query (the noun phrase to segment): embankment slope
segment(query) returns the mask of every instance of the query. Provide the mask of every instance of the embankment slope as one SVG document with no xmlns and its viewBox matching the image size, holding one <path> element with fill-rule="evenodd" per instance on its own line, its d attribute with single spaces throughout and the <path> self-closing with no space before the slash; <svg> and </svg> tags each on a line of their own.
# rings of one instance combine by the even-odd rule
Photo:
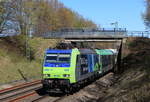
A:
<svg viewBox="0 0 150 102">
<path fill-rule="evenodd" d="M 19 80 L 24 78 L 23 77 L 24 76 L 25 78 L 35 77 L 40 78 L 41 76 L 42 64 L 43 60 L 44 52 L 46 48 L 55 46 L 57 44 L 58 40 L 54 39 L 47 39 L 37 38 L 33 38 L 29 40 L 28 41 L 28 48 L 30 48 L 31 60 L 27 59 L 26 56 L 26 40 L 25 36 L 21 35 L 21 36 L 14 37 L 0 38 L 0 84 L 8 82 L 15 80 Z M 19 70 L 21 71 L 23 75 L 19 72 Z"/>
</svg>

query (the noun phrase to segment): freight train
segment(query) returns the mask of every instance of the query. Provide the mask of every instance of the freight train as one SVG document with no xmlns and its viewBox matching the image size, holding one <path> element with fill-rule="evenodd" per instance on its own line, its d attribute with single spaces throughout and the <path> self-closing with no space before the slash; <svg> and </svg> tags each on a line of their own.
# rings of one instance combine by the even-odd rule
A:
<svg viewBox="0 0 150 102">
<path fill-rule="evenodd" d="M 89 82 L 101 76 L 109 71 L 113 70 L 113 68 L 116 62 L 117 51 L 113 49 L 82 49 L 74 48 L 72 49 L 67 49 L 63 50 L 57 49 L 47 49 L 45 53 L 45 55 L 42 72 L 43 72 L 43 78 L 42 80 L 43 88 L 49 92 L 51 90 L 58 89 L 67 93 L 68 93 L 74 89 L 79 89 L 81 85 L 82 85 L 87 82 Z"/>
</svg>

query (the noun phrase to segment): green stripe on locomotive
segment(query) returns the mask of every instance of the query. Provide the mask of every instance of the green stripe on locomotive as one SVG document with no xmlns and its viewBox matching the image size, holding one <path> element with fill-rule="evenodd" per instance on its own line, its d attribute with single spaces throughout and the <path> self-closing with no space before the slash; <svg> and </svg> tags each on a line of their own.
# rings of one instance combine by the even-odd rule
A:
<svg viewBox="0 0 150 102">
<path fill-rule="evenodd" d="M 111 50 L 107 49 L 99 49 L 101 50 L 96 49 L 96 53 L 100 55 L 113 55 L 113 52 Z"/>
<path fill-rule="evenodd" d="M 71 82 L 69 83 L 75 83 L 76 81 L 75 73 L 76 71 L 75 72 L 76 67 L 76 63 L 77 55 L 80 54 L 79 50 L 77 49 L 72 49 L 71 58 L 70 63 L 70 67 L 43 67 L 43 78 L 46 79 L 50 79 L 48 78 L 54 79 L 58 78 L 59 79 L 67 79 Z M 68 77 L 64 77 L 64 75 L 71 75 Z M 44 76 L 48 74 L 49 74 L 51 75 L 49 76 Z"/>
</svg>

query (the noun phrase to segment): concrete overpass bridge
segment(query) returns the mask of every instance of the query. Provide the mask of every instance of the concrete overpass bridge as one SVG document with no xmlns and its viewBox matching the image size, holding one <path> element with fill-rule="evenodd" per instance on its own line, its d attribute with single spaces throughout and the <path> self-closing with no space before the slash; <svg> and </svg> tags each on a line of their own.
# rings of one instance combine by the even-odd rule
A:
<svg viewBox="0 0 150 102">
<path fill-rule="evenodd" d="M 105 29 L 103 28 L 99 29 L 98 28 L 94 29 L 96 28 L 92 29 L 93 28 L 87 29 L 87 28 L 85 29 L 62 29 L 55 32 L 48 32 L 44 34 L 44 38 L 64 38 L 66 40 L 93 40 L 102 39 L 109 40 L 107 39 L 112 40 L 121 39 L 125 37 L 126 37 L 127 32 L 126 29 L 121 28 L 115 29 L 117 28 L 111 29 Z"/>
<path fill-rule="evenodd" d="M 91 42 L 91 43 L 95 42 L 116 43 L 117 46 L 118 44 L 118 47 L 114 49 L 119 49 L 120 45 L 127 36 L 127 32 L 126 29 L 121 28 L 115 29 L 117 28 L 111 29 L 107 29 L 103 28 L 97 29 L 99 28 L 93 28 L 87 29 L 89 28 L 85 28 L 83 29 L 62 29 L 56 32 L 49 32 L 44 34 L 44 38 L 48 39 L 55 38 L 60 38 L 65 40 L 65 42 L 76 43 L 80 43 Z"/>
</svg>

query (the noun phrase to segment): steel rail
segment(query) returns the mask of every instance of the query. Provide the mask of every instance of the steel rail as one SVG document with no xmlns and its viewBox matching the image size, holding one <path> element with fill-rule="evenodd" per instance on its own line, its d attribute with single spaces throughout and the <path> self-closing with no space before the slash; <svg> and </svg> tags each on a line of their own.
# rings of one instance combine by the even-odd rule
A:
<svg viewBox="0 0 150 102">
<path fill-rule="evenodd" d="M 27 94 L 28 93 L 32 91 L 34 91 L 38 89 L 42 88 L 42 85 L 38 85 L 36 86 L 30 87 L 25 90 L 25 89 L 22 90 L 18 92 L 19 91 L 16 91 L 13 93 L 8 94 L 1 96 L 0 101 L 4 101 L 4 102 L 8 100 L 9 101 L 11 99 L 15 99 L 15 98 L 20 96 L 21 95 Z M 36 93 L 36 92 L 35 91 L 35 93 Z"/>
<path fill-rule="evenodd" d="M 36 80 L 36 81 L 25 83 L 21 84 L 8 88 L 0 90 L 0 95 L 11 92 L 17 90 L 25 88 L 33 85 L 40 84 L 42 82 L 40 80 Z"/>
<path fill-rule="evenodd" d="M 24 95 L 11 100 L 8 101 L 10 102 L 14 102 L 21 101 L 21 100 L 30 96 L 32 96 L 38 93 L 35 92 L 32 92 Z"/>
</svg>

